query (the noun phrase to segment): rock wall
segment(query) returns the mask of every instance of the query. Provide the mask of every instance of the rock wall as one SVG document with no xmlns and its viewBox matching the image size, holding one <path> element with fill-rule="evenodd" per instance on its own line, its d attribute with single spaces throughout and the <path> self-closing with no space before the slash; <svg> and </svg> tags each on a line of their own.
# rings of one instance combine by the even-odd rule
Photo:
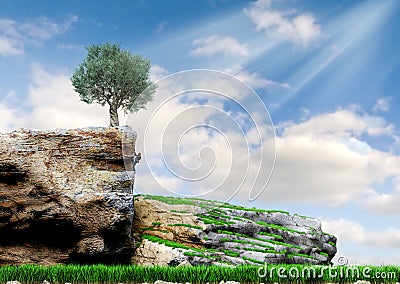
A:
<svg viewBox="0 0 400 284">
<path fill-rule="evenodd" d="M 196 199 L 190 199 L 144 195 L 135 197 L 135 213 L 133 225 L 136 239 L 142 242 L 135 252 L 132 262 L 143 265 L 221 265 L 234 266 L 244 264 L 259 265 L 265 263 L 329 264 L 336 253 L 336 237 L 322 231 L 321 222 L 313 218 L 276 210 L 266 210 L 243 207 L 221 202 Z M 167 251 L 165 245 L 170 246 Z"/>
<path fill-rule="evenodd" d="M 33 263 L 46 264 L 79 262 L 92 263 L 129 263 L 133 249 L 133 241 L 131 235 L 133 212 L 133 201 L 130 189 L 132 175 L 125 171 L 125 165 L 132 166 L 129 159 L 124 159 L 122 142 L 127 153 L 133 153 L 136 136 L 132 130 L 126 127 L 117 129 L 113 128 L 93 128 L 66 130 L 22 130 L 0 135 L 0 264 L 10 264 Z"/>
<path fill-rule="evenodd" d="M 147 195 L 133 197 L 131 187 L 134 176 L 134 156 L 136 135 L 132 128 L 92 128 L 65 130 L 22 130 L 0 135 L 0 264 L 111 263 L 132 263 L 142 265 L 218 265 L 233 266 L 242 264 L 293 263 L 329 264 L 336 252 L 336 237 L 322 231 L 320 220 L 277 210 L 263 210 L 238 206 L 222 202 Z"/>
</svg>

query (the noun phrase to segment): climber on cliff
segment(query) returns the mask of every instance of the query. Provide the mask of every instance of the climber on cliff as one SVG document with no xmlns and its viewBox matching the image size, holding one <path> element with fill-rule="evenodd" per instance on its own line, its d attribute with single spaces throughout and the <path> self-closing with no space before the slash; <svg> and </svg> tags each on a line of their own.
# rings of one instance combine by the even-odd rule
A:
<svg viewBox="0 0 400 284">
<path fill-rule="evenodd" d="M 141 159 L 141 155 L 140 151 L 137 155 L 136 152 L 134 152 L 133 161 L 133 167 L 135 171 L 135 167 L 137 163 L 138 164 Z"/>
</svg>

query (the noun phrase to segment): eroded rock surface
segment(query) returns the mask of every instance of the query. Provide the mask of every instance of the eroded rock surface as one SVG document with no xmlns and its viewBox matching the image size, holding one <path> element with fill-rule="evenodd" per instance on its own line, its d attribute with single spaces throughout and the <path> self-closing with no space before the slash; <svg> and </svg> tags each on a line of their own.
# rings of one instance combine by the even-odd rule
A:
<svg viewBox="0 0 400 284">
<path fill-rule="evenodd" d="M 124 140 L 129 150 L 134 150 L 135 134 L 130 128 L 88 128 L 68 130 L 22 130 L 0 135 L 0 264 L 40 263 L 45 264 L 78 262 L 89 263 L 101 262 L 105 263 L 122 262 L 129 263 L 133 248 L 133 241 L 131 236 L 132 220 L 134 210 L 130 188 L 131 184 L 130 175 L 125 170 L 122 148 L 123 137 L 130 137 Z"/>
<path fill-rule="evenodd" d="M 336 237 L 322 231 L 320 220 L 309 217 L 297 215 L 292 215 L 287 212 L 276 210 L 263 210 L 232 205 L 227 203 L 205 200 L 143 195 L 135 197 L 134 235 L 137 240 L 143 240 L 142 245 L 137 249 L 133 258 L 133 264 L 176 265 L 187 262 L 193 265 L 216 265 L 233 266 L 245 264 L 259 265 L 266 263 L 329 264 L 336 253 Z M 169 245 L 168 253 L 161 254 L 165 249 Z"/>
</svg>

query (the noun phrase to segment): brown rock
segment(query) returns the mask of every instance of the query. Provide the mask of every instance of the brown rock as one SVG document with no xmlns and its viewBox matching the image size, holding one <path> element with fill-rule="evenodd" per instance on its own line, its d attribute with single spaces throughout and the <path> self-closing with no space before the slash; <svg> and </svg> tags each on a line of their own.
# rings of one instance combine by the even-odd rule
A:
<svg viewBox="0 0 400 284">
<path fill-rule="evenodd" d="M 136 250 L 134 257 L 132 259 L 132 263 L 139 265 L 147 266 L 152 265 L 162 265 L 160 266 L 170 265 L 173 263 L 181 263 L 187 260 L 184 256 L 182 249 L 176 249 L 166 246 L 162 244 L 155 243 L 144 239 L 141 244 Z"/>
<path fill-rule="evenodd" d="M 196 217 L 195 212 L 196 209 L 192 206 L 178 205 L 171 205 L 155 200 L 147 199 L 140 196 L 135 198 L 135 214 L 133 222 L 133 232 L 138 233 L 142 232 L 146 234 L 153 235 L 168 240 L 175 241 L 194 248 L 203 248 L 203 243 L 201 238 L 204 234 L 202 230 L 197 230 L 192 228 L 181 226 L 171 226 L 175 224 L 183 224 L 202 227 L 204 229 L 206 228 L 205 224 Z M 154 227 L 155 222 L 161 224 L 157 227 L 159 231 L 143 231 L 144 228 Z M 186 214 L 182 214 L 171 212 L 171 210 L 180 211 L 184 210 L 190 212 Z"/>
<path fill-rule="evenodd" d="M 97 262 L 130 262 L 132 243 L 131 233 L 133 213 L 133 200 L 130 192 L 131 180 L 125 169 L 122 142 L 125 133 L 130 134 L 130 140 L 125 140 L 126 145 L 130 146 L 129 151 L 134 151 L 135 133 L 127 128 L 89 128 L 85 129 L 61 130 L 22 130 L 0 135 L 0 264 L 38 263 L 43 264 L 78 262 L 92 263 Z"/>
</svg>

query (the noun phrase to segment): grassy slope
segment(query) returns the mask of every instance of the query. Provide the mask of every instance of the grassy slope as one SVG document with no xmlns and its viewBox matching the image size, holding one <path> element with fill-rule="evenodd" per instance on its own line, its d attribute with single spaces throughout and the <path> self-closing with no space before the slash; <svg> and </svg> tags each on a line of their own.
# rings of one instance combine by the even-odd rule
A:
<svg viewBox="0 0 400 284">
<path fill-rule="evenodd" d="M 289 214 L 289 212 L 280 210 L 270 210 L 251 208 L 230 204 L 226 202 L 222 202 L 197 198 L 183 198 L 167 196 L 141 195 L 143 198 L 160 201 L 170 205 L 186 205 L 195 206 L 206 210 L 207 212 L 203 214 L 197 214 L 197 218 L 206 224 L 211 224 L 219 226 L 229 226 L 237 221 L 254 222 L 253 220 L 247 218 L 236 216 L 232 217 L 227 214 L 228 211 L 252 212 Z M 260 235 L 266 236 L 266 238 L 254 237 L 220 229 L 218 233 L 232 235 L 242 239 L 235 239 L 234 242 L 244 245 L 250 245 L 254 247 L 248 248 L 242 246 L 238 246 L 233 250 L 221 250 L 228 256 L 237 256 L 238 252 L 245 250 L 250 251 L 261 252 L 273 254 L 285 254 L 287 258 L 300 257 L 312 260 L 315 260 L 315 257 L 306 254 L 300 253 L 301 247 L 285 243 L 280 235 L 270 233 L 260 232 Z M 287 232 L 304 235 L 306 233 L 274 224 L 268 224 L 264 222 L 255 222 L 259 225 L 282 232 Z M 193 252 L 187 252 L 186 256 L 202 256 L 208 258 L 212 256 L 215 251 L 204 248 L 201 254 L 197 254 Z M 164 243 L 162 240 L 153 238 L 155 242 L 163 243 L 171 247 L 178 248 L 183 248 L 181 244 L 169 241 Z M 143 228 L 143 232 L 148 231 L 141 237 L 149 239 L 148 233 L 152 231 L 157 231 L 160 224 L 153 224 L 155 227 L 147 228 Z M 281 251 L 276 251 L 273 245 L 286 247 L 291 249 L 290 253 L 288 250 Z M 248 264 L 256 263 L 260 264 L 261 262 L 250 257 L 245 258 Z M 201 230 L 201 227 L 185 224 L 173 224 L 176 226 L 183 226 Z M 321 251 L 320 255 L 328 260 L 328 256 L 325 252 Z M 222 238 L 219 240 L 228 242 L 230 238 Z M 175 210 L 171 210 L 171 213 L 187 213 L 185 212 L 178 212 Z M 314 219 L 311 217 L 296 215 L 301 218 L 307 218 Z M 186 250 L 192 248 L 185 246 Z M 337 246 L 333 242 L 332 245 Z"/>
</svg>

